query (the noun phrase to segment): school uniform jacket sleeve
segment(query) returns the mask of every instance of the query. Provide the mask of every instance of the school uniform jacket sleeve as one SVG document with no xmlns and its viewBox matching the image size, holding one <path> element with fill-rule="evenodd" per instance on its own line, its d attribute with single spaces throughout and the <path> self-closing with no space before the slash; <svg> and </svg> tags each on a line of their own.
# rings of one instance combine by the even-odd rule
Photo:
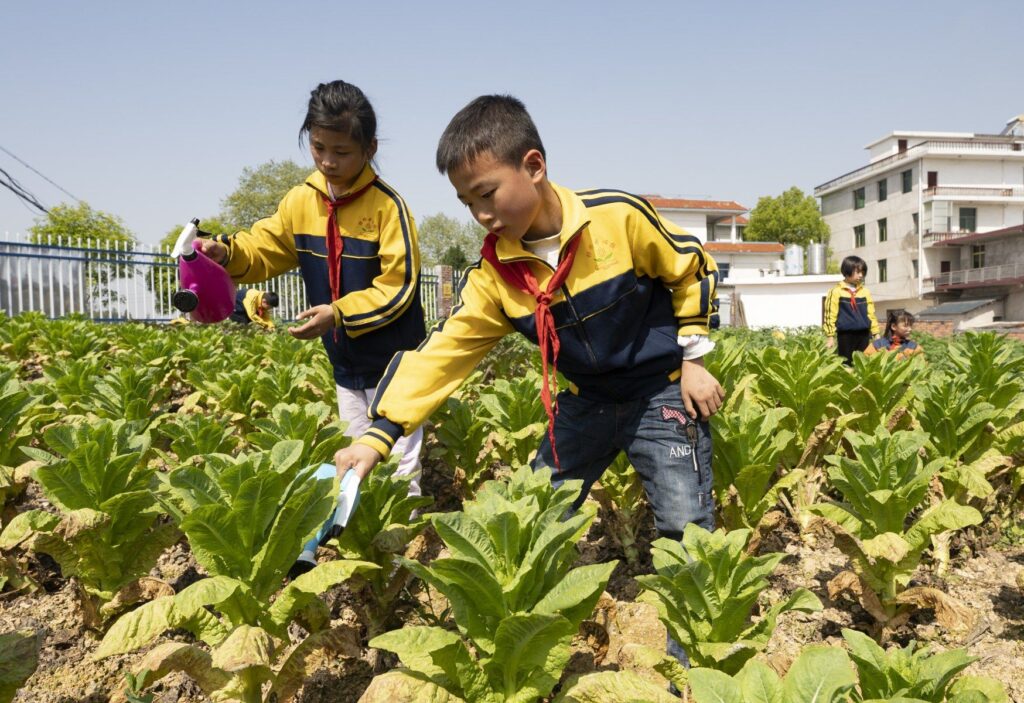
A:
<svg viewBox="0 0 1024 703">
<path fill-rule="evenodd" d="M 291 223 L 291 211 L 296 205 L 297 189 L 292 189 L 284 198 L 273 215 L 256 222 L 249 231 L 242 231 L 230 236 L 221 235 L 215 239 L 228 246 L 229 254 L 225 268 L 235 282 L 247 283 L 263 282 L 294 268 L 299 265 Z"/>
<path fill-rule="evenodd" d="M 448 319 L 437 324 L 417 350 L 396 353 L 386 369 L 369 410 L 372 423 L 370 428 L 357 442 L 371 447 L 387 457 L 397 439 L 421 424 L 460 386 L 486 354 L 504 336 L 513 331 L 512 325 L 502 310 L 496 292 L 495 274 L 479 264 L 469 273 L 461 293 L 461 303 Z"/>
<path fill-rule="evenodd" d="M 677 319 L 679 336 L 696 335 L 708 335 L 710 318 L 718 277 L 717 265 L 714 260 L 704 249 L 698 238 L 685 232 L 673 224 L 664 222 L 647 202 L 643 201 L 644 208 L 631 212 L 628 227 L 635 273 L 661 280 L 671 292 L 674 311 Z"/>
<path fill-rule="evenodd" d="M 834 286 L 828 293 L 826 297 L 823 324 L 823 332 L 826 337 L 834 337 L 836 334 L 836 326 L 841 295 L 839 286 Z"/>
<path fill-rule="evenodd" d="M 402 315 L 413 301 L 419 284 L 420 260 L 415 224 L 402 201 L 397 198 L 391 212 L 384 211 L 381 216 L 379 240 L 380 274 L 375 277 L 370 287 L 348 293 L 333 303 L 336 323 L 343 327 L 346 334 L 353 338 L 388 325 Z"/>
</svg>

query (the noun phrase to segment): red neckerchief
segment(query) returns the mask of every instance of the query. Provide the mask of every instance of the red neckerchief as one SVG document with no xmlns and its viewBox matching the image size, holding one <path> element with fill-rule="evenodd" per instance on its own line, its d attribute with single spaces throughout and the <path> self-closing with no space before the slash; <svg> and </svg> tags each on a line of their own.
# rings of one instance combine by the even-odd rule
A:
<svg viewBox="0 0 1024 703">
<path fill-rule="evenodd" d="M 360 189 L 342 197 L 333 200 L 321 193 L 321 197 L 327 209 L 328 215 L 326 230 L 328 261 L 328 270 L 332 304 L 340 298 L 341 258 L 344 246 L 336 220 L 336 211 L 342 206 L 351 202 L 360 196 L 376 182 L 377 178 L 376 176 Z M 337 327 L 334 332 L 335 343 L 338 341 Z"/>
<path fill-rule="evenodd" d="M 495 250 L 497 239 L 495 234 L 489 233 L 485 238 L 481 253 L 483 258 L 489 262 L 509 285 L 534 297 L 537 303 L 535 314 L 536 329 L 542 360 L 543 385 L 541 391 L 542 398 L 549 421 L 549 439 L 556 468 L 561 469 L 555 447 L 554 426 L 557 402 L 552 400 L 551 383 L 557 385 L 557 360 L 560 344 L 550 306 L 554 294 L 563 284 L 572 266 L 581 237 L 575 236 L 565 249 L 564 257 L 559 263 L 545 290 L 541 291 L 534 275 L 525 261 L 503 263 L 499 260 Z M 552 372 L 549 383 L 548 362 L 548 352 L 550 348 Z"/>
<path fill-rule="evenodd" d="M 847 285 L 847 289 L 850 293 L 850 300 L 853 311 L 856 312 L 858 308 L 857 305 L 856 294 L 857 288 L 852 288 Z"/>
<path fill-rule="evenodd" d="M 893 334 L 890 339 L 889 351 L 894 351 L 900 349 L 904 342 L 904 341 L 899 335 Z"/>
</svg>

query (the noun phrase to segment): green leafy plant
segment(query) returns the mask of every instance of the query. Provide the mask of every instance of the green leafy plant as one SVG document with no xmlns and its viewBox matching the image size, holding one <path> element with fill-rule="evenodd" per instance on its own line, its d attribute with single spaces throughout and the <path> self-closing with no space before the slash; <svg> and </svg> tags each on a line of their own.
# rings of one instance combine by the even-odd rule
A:
<svg viewBox="0 0 1024 703">
<path fill-rule="evenodd" d="M 853 371 L 848 380 L 854 386 L 848 391 L 849 409 L 860 415 L 853 426 L 862 431 L 871 431 L 882 423 L 889 427 L 913 408 L 915 398 L 913 387 L 922 375 L 923 360 L 919 355 L 900 360 L 895 354 L 877 354 L 869 356 L 856 353 L 853 358 Z"/>
<path fill-rule="evenodd" d="M 749 624 L 760 594 L 768 585 L 768 577 L 785 556 L 782 552 L 753 557 L 744 552 L 752 532 L 746 529 L 710 532 L 693 523 L 685 527 L 682 544 L 663 537 L 651 545 L 656 574 L 636 577 L 643 591 L 639 599 L 655 605 L 671 636 L 681 644 L 694 665 L 714 668 L 731 674 L 737 672 L 748 660 L 765 647 L 781 614 L 793 610 L 808 612 L 820 610 L 821 604 L 816 596 L 802 588 L 765 610 L 755 624 Z"/>
<path fill-rule="evenodd" d="M 649 510 L 642 482 L 624 453 L 620 453 L 602 475 L 599 482 L 592 486 L 590 494 L 601 507 L 601 520 L 610 538 L 618 545 L 631 568 L 637 568 L 640 563 L 638 539 Z"/>
<path fill-rule="evenodd" d="M 431 515 L 431 521 L 452 555 L 425 565 L 403 559 L 406 567 L 449 599 L 458 633 L 431 626 L 408 627 L 375 637 L 369 645 L 397 653 L 405 666 L 372 685 L 363 697 L 365 701 L 394 700 L 394 687 L 410 679 L 443 695 L 480 702 L 532 701 L 551 693 L 569 657 L 569 641 L 592 610 L 616 564 L 599 564 L 570 569 L 575 557 L 575 542 L 584 534 L 594 515 L 591 510 L 564 517 L 581 489 L 579 482 L 569 481 L 556 489 L 550 483 L 549 470 L 534 472 L 525 467 L 514 473 L 508 483 L 493 481 L 485 483 L 475 500 L 466 503 L 464 512 Z"/>
<path fill-rule="evenodd" d="M 349 587 L 361 594 L 355 604 L 366 626 L 367 637 L 371 638 L 400 623 L 395 622 L 395 605 L 409 579 L 409 572 L 405 567 L 395 563 L 397 555 L 403 554 L 410 543 L 425 527 L 425 520 L 412 518 L 413 512 L 432 504 L 431 497 L 407 495 L 412 476 L 396 476 L 392 474 L 393 466 L 387 464 L 370 473 L 360 486 L 360 502 L 349 523 L 339 537 L 332 542 L 344 558 L 376 564 L 378 569 L 354 577 Z"/>
<path fill-rule="evenodd" d="M 48 448 L 56 454 L 32 447 L 22 450 L 42 463 L 33 474 L 49 500 L 62 512 L 58 515 L 38 510 L 21 513 L 0 533 L 0 549 L 22 548 L 50 555 L 59 563 L 63 576 L 74 579 L 84 610 L 86 624 L 96 627 L 142 595 L 137 583 L 152 567 L 163 550 L 179 538 L 175 527 L 159 520 L 159 509 L 149 488 L 154 472 L 144 464 L 149 451 L 149 434 L 124 421 L 99 420 L 90 425 L 57 425 L 43 434 Z"/>
<path fill-rule="evenodd" d="M 812 646 L 804 648 L 783 679 L 763 662 L 751 659 L 734 677 L 715 669 L 697 668 L 690 671 L 690 686 L 694 703 L 837 703 L 848 701 L 857 680 L 846 653 L 839 649 Z M 912 703 L 901 699 L 905 703 Z"/>
<path fill-rule="evenodd" d="M 969 462 L 979 457 L 990 445 L 992 439 L 991 424 L 998 414 L 996 408 L 985 400 L 983 390 L 964 378 L 936 376 L 930 379 L 923 389 L 915 415 L 922 427 L 928 431 L 933 456 L 947 457 L 954 462 L 961 461 Z"/>
<path fill-rule="evenodd" d="M 835 414 L 835 408 L 844 404 L 844 370 L 841 358 L 834 354 L 823 356 L 818 349 L 806 349 L 767 347 L 759 355 L 756 363 L 757 373 L 757 387 L 761 396 L 782 408 L 793 410 L 797 443 L 803 445 L 809 438 L 817 425 L 830 413 Z"/>
<path fill-rule="evenodd" d="M 259 401 L 260 368 L 253 366 L 247 366 L 240 368 L 229 369 L 194 367 L 189 370 L 188 380 L 197 390 L 191 401 L 186 401 L 186 406 L 200 402 L 219 413 L 223 414 L 227 420 L 236 424 L 245 432 L 252 431 L 252 419 L 266 414 L 269 408 Z"/>
<path fill-rule="evenodd" d="M 334 481 L 313 479 L 316 466 L 305 467 L 300 460 L 304 451 L 300 441 L 283 441 L 269 450 L 239 457 L 213 456 L 201 466 L 185 465 L 173 471 L 164 489 L 181 518 L 181 525 L 198 563 L 211 575 L 174 595 L 157 599 L 121 617 L 106 634 L 94 656 L 98 659 L 147 646 L 167 629 L 184 628 L 211 647 L 210 653 L 189 643 L 167 643 L 153 649 L 142 659 L 139 690 L 175 670 L 191 675 L 207 695 L 222 700 L 261 701 L 264 683 L 271 683 L 266 700 L 287 698 L 297 690 L 305 674 L 305 659 L 317 648 L 356 657 L 360 650 L 357 632 L 346 626 L 328 628 L 329 616 L 318 594 L 360 572 L 378 567 L 363 561 L 324 562 L 281 588 L 282 581 L 303 545 L 325 521 L 335 505 Z M 298 620 L 311 634 L 285 653 L 289 623 Z"/>
<path fill-rule="evenodd" d="M 344 434 L 344 427 L 333 418 L 332 408 L 321 402 L 301 404 L 279 403 L 273 406 L 268 417 L 255 419 L 251 422 L 256 431 L 247 434 L 247 440 L 256 448 L 269 450 L 278 442 L 288 440 L 300 440 L 304 446 L 299 462 L 304 466 L 332 463 L 334 454 L 350 442 Z"/>
<path fill-rule="evenodd" d="M 840 590 L 851 589 L 863 605 L 880 623 L 892 626 L 908 615 L 914 602 L 922 599 L 946 601 L 945 595 L 935 589 L 923 587 L 906 588 L 932 538 L 943 533 L 980 523 L 982 515 L 975 509 L 947 499 L 921 510 L 932 480 L 945 462 L 940 458 L 925 465 L 920 455 L 929 437 L 922 431 L 901 431 L 890 434 L 886 427 L 878 427 L 873 435 L 856 432 L 849 433 L 846 438 L 853 450 L 853 457 L 830 455 L 829 480 L 842 496 L 842 502 L 818 503 L 808 509 L 825 519 L 826 526 L 834 532 L 837 546 L 851 559 L 854 579 L 847 572 L 833 581 L 833 587 Z"/>
<path fill-rule="evenodd" d="M 455 481 L 457 493 L 464 498 L 472 496 L 486 475 L 487 462 L 482 456 L 491 426 L 478 415 L 472 403 L 460 398 L 451 397 L 447 400 L 432 417 L 435 438 L 438 444 L 431 452 L 431 456 L 439 458 Z"/>
<path fill-rule="evenodd" d="M 1011 407 L 1024 391 L 1024 346 L 994 332 L 968 333 L 958 336 L 950 346 L 949 363 L 961 374 L 972 381 L 984 395 L 984 400 L 999 409 Z"/>
<path fill-rule="evenodd" d="M 157 427 L 157 432 L 170 440 L 170 448 L 175 454 L 176 462 L 165 454 L 165 460 L 172 466 L 192 460 L 199 461 L 212 454 L 231 454 L 237 449 L 237 440 L 232 426 L 226 427 L 205 415 L 198 413 L 175 413 Z"/>
<path fill-rule="evenodd" d="M 28 630 L 23 630 L 0 634 L 0 703 L 10 703 L 19 689 L 36 670 L 38 663 L 38 654 L 42 639 L 39 633 Z"/>
<path fill-rule="evenodd" d="M 481 390 L 478 402 L 480 415 L 494 433 L 496 456 L 504 465 L 519 466 L 527 464 L 538 446 L 541 438 L 547 427 L 547 418 L 540 393 L 541 375 L 531 370 L 511 381 L 505 378 L 497 378 L 488 386 Z"/>
<path fill-rule="evenodd" d="M 978 658 L 967 655 L 966 650 L 956 649 L 934 654 L 926 648 L 918 648 L 915 641 L 904 647 L 885 650 L 866 635 L 850 629 L 843 629 L 842 633 L 850 650 L 850 654 L 858 672 L 859 694 L 854 695 L 855 701 L 902 699 L 911 699 L 928 703 L 936 703 L 977 700 L 981 702 L 994 700 L 989 695 L 1001 695 L 1000 701 L 1007 699 L 1000 683 L 990 679 L 968 679 L 953 692 L 953 684 L 959 674 Z"/>
<path fill-rule="evenodd" d="M 757 526 L 767 511 L 777 503 L 780 492 L 798 483 L 804 475 L 803 470 L 793 470 L 783 473 L 784 463 L 795 461 L 795 416 L 791 408 L 765 408 L 747 394 L 738 393 L 725 411 L 719 415 L 711 425 L 714 453 L 714 487 L 724 526 L 728 529 Z"/>
</svg>

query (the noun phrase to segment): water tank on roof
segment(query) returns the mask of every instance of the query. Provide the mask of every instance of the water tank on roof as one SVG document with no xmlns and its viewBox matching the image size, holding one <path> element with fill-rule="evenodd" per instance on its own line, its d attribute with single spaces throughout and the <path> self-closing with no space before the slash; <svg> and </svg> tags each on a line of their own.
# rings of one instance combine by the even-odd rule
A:
<svg viewBox="0 0 1024 703">
<path fill-rule="evenodd" d="M 798 244 L 787 244 L 784 250 L 784 267 L 785 275 L 789 276 L 796 275 L 803 275 L 804 271 L 804 251 L 802 246 Z"/>
<path fill-rule="evenodd" d="M 824 275 L 827 271 L 827 246 L 823 243 L 811 242 L 808 247 L 807 258 L 807 273 L 813 275 Z"/>
</svg>

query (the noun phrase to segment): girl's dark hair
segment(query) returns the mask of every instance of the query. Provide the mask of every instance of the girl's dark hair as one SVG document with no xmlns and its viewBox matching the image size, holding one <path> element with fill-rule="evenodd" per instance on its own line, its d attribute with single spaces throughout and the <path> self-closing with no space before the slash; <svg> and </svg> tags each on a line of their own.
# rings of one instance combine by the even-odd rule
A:
<svg viewBox="0 0 1024 703">
<path fill-rule="evenodd" d="M 868 272 L 868 267 L 866 262 L 858 256 L 852 255 L 844 258 L 840 265 L 840 269 L 843 276 L 847 278 L 855 272 L 859 270 L 866 276 Z"/>
<path fill-rule="evenodd" d="M 271 291 L 265 293 L 263 298 L 269 307 L 277 307 L 279 304 L 279 298 L 278 293 Z"/>
<path fill-rule="evenodd" d="M 915 319 L 914 315 L 905 309 L 897 309 L 888 311 L 884 336 L 891 339 L 893 326 L 900 323 L 909 326 L 913 326 Z"/>
<path fill-rule="evenodd" d="M 499 163 L 516 166 L 528 151 L 535 149 L 546 157 L 545 150 L 535 124 L 521 101 L 509 95 L 487 95 L 476 98 L 455 115 L 441 136 L 436 154 L 436 165 L 442 175 L 468 164 L 483 152 L 490 152 Z"/>
<path fill-rule="evenodd" d="M 369 151 L 376 136 L 377 123 L 375 113 L 371 104 L 365 95 L 358 87 L 341 80 L 336 80 L 329 83 L 321 83 L 311 92 L 306 117 L 300 129 L 300 141 L 315 127 L 344 133 L 360 144 L 364 151 Z"/>
</svg>

